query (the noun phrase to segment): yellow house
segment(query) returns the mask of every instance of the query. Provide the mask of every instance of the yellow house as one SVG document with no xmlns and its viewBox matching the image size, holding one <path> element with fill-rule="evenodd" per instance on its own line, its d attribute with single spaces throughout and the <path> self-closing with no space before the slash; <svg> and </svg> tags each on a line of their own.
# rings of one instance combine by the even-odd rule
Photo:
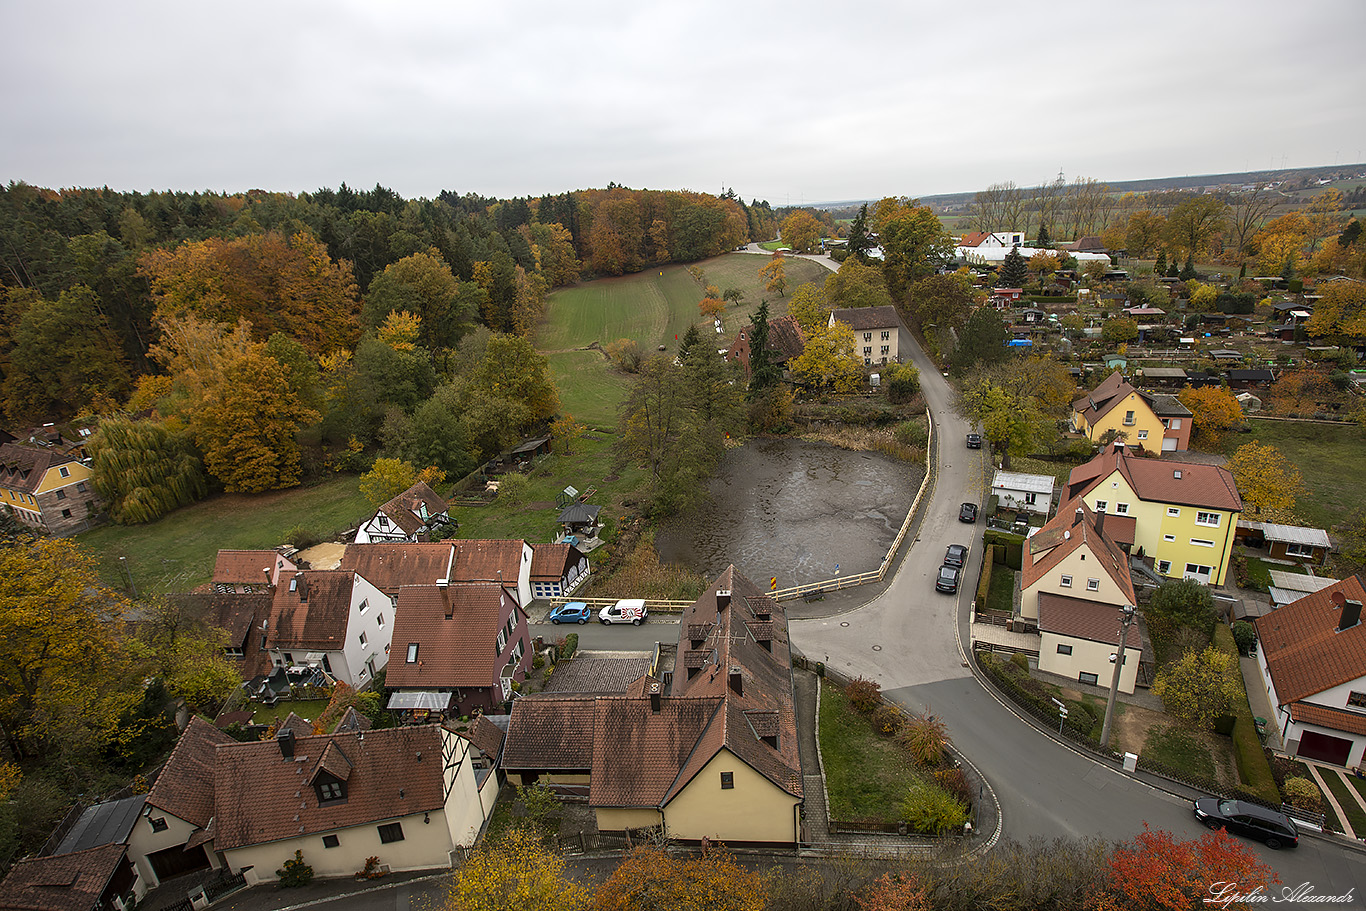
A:
<svg viewBox="0 0 1366 911">
<path fill-rule="evenodd" d="M 514 702 L 503 760 L 503 769 L 520 783 L 543 782 L 568 793 L 585 787 L 600 830 L 607 832 L 659 827 L 670 838 L 694 841 L 709 839 L 734 844 L 798 844 L 803 790 L 794 711 L 786 621 L 779 604 L 731 566 L 685 611 L 681 620 L 677 667 L 669 682 L 644 675 L 623 695 L 590 697 L 555 697 L 531 697 Z"/>
<path fill-rule="evenodd" d="M 1141 552 L 1158 574 L 1173 578 L 1192 578 L 1205 584 L 1224 584 L 1242 503 L 1231 473 L 1223 467 L 1182 461 L 1149 459 L 1129 455 L 1123 444 L 1118 444 L 1070 472 L 1065 498 L 1080 497 L 1091 511 L 1107 514 L 1107 526 L 1114 525 L 1113 540 L 1130 546 L 1131 554 Z"/>
<path fill-rule="evenodd" d="M 1147 397 L 1127 382 L 1119 372 L 1115 372 L 1090 393 L 1074 401 L 1071 421 L 1072 431 L 1084 434 L 1093 441 L 1099 442 L 1112 430 L 1127 444 L 1157 455 L 1162 454 L 1164 437 L 1167 428 Z"/>
<path fill-rule="evenodd" d="M 56 536 L 63 536 L 86 530 L 94 524 L 100 512 L 100 503 L 91 483 L 91 470 L 74 455 L 48 448 L 17 443 L 0 444 L 0 502 L 19 522 Z"/>
<path fill-rule="evenodd" d="M 1113 669 L 1112 658 L 1119 646 L 1122 607 L 1137 603 L 1125 553 L 1104 531 L 1105 514 L 1094 513 L 1078 499 L 1062 507 L 1056 517 L 1028 539 L 1026 555 L 1021 575 L 1021 616 L 1037 623 L 1040 634 L 1038 669 L 1090 685 L 1109 686 Z M 1142 631 L 1132 625 L 1126 635 L 1120 690 L 1133 693 L 1142 656 Z"/>
</svg>

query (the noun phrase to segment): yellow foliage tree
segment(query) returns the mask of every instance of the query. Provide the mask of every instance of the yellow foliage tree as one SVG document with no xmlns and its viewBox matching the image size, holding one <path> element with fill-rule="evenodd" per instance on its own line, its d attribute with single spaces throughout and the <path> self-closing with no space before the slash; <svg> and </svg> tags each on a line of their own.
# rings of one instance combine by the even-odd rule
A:
<svg viewBox="0 0 1366 911">
<path fill-rule="evenodd" d="M 810 213 L 799 210 L 788 216 L 782 223 L 780 231 L 783 242 L 794 251 L 800 253 L 807 253 L 819 246 L 823 225 Z"/>
<path fill-rule="evenodd" d="M 855 392 L 862 387 L 864 379 L 861 360 L 855 353 L 855 341 L 852 329 L 844 323 L 838 322 L 833 326 L 816 327 L 808 336 L 804 352 L 789 364 L 794 381 L 814 390 L 841 393 Z"/>
<path fill-rule="evenodd" d="M 1168 665 L 1158 672 L 1151 689 L 1161 699 L 1169 714 L 1199 730 L 1208 730 L 1218 716 L 1228 713 L 1242 693 L 1241 674 L 1232 656 L 1211 645 L 1200 651 L 1192 650 L 1185 653 L 1177 662 Z"/>
<path fill-rule="evenodd" d="M 415 349 L 421 330 L 421 317 L 404 310 L 389 312 L 377 331 L 379 340 L 395 350 L 410 351 Z"/>
<path fill-rule="evenodd" d="M 703 298 L 699 304 L 699 308 L 703 316 L 710 319 L 717 319 L 722 315 L 725 309 L 725 300 L 709 296 Z"/>
<path fill-rule="evenodd" d="M 1253 442 L 1240 447 L 1234 454 L 1227 466 L 1232 473 L 1245 508 L 1251 506 L 1254 513 L 1266 521 L 1294 524 L 1297 520 L 1293 510 L 1297 499 L 1305 490 L 1302 474 L 1276 447 Z"/>
<path fill-rule="evenodd" d="M 788 304 L 788 314 L 794 318 L 805 333 L 809 335 L 827 325 L 831 308 L 822 289 L 814 283 L 808 282 L 798 286 Z"/>
<path fill-rule="evenodd" d="M 1366 282 L 1340 280 L 1320 283 L 1319 288 L 1320 299 L 1315 305 L 1312 315 L 1305 325 L 1306 331 L 1312 337 L 1341 337 L 1353 339 L 1366 339 Z"/>
<path fill-rule="evenodd" d="M 371 471 L 362 475 L 359 482 L 359 490 L 373 508 L 380 506 L 420 481 L 434 487 L 444 482 L 447 473 L 434 466 L 428 466 L 420 471 L 407 461 L 390 458 L 380 458 L 375 461 Z"/>
<path fill-rule="evenodd" d="M 590 901 L 588 890 L 565 875 L 565 862 L 561 856 L 548 850 L 529 827 L 516 827 L 474 851 L 456 873 L 443 907 L 444 911 L 587 911 Z"/>
<path fill-rule="evenodd" d="M 1187 386 L 1179 393 L 1178 400 L 1192 412 L 1192 428 L 1193 442 L 1200 448 L 1210 451 L 1219 447 L 1228 431 L 1239 424 L 1243 419 L 1241 407 L 1230 390 L 1224 387 L 1207 386 L 1198 388 Z"/>
<path fill-rule="evenodd" d="M 781 254 L 775 254 L 767 264 L 759 269 L 759 277 L 766 282 L 766 291 L 775 292 L 781 296 L 785 291 L 787 284 L 785 273 L 785 261 Z"/>
<path fill-rule="evenodd" d="M 634 850 L 599 889 L 595 897 L 594 911 L 637 911 L 641 909 L 668 909 L 672 911 L 763 911 L 767 906 L 767 880 L 764 875 L 741 866 L 728 852 L 715 848 L 694 856 L 674 856 L 654 848 L 642 847 Z"/>
</svg>

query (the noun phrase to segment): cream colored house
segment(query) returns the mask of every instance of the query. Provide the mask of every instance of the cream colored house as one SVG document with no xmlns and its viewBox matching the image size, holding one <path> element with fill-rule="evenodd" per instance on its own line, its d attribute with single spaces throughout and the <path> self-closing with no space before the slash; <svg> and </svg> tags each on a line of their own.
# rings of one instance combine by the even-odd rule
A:
<svg viewBox="0 0 1366 911">
<path fill-rule="evenodd" d="M 1108 687 L 1112 674 L 1112 657 L 1118 652 L 1122 606 L 1137 604 L 1126 554 L 1104 533 L 1105 515 L 1094 513 L 1078 499 L 1060 509 L 1059 515 L 1028 539 L 1021 579 L 1021 616 L 1037 623 L 1041 635 L 1038 669 L 1087 684 Z M 1126 637 L 1120 688 L 1127 693 L 1133 693 L 1142 656 L 1142 633 L 1135 621 Z"/>
<path fill-rule="evenodd" d="M 567 791 L 586 788 L 601 831 L 660 827 L 668 837 L 690 841 L 719 840 L 727 843 L 794 844 L 800 840 L 800 812 L 803 795 L 793 702 L 786 620 L 779 605 L 731 566 L 683 613 L 676 667 L 670 682 L 644 676 L 623 696 L 528 697 L 514 702 L 503 763 L 506 772 L 524 783 L 539 781 Z"/>
</svg>

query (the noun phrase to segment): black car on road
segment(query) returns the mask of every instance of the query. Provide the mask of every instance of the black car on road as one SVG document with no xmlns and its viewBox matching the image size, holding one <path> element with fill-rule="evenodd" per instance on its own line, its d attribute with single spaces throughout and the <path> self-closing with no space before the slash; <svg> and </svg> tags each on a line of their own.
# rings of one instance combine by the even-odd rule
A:
<svg viewBox="0 0 1366 911">
<path fill-rule="evenodd" d="M 967 523 L 975 523 L 978 515 L 978 508 L 976 504 L 972 503 L 964 503 L 960 506 L 959 521 Z"/>
<path fill-rule="evenodd" d="M 948 546 L 944 560 L 944 565 L 948 566 L 961 567 L 965 564 L 968 552 L 968 547 L 961 544 L 952 544 Z"/>
<path fill-rule="evenodd" d="M 1298 843 L 1298 831 L 1293 821 L 1285 814 L 1246 801 L 1205 797 L 1194 800 L 1194 814 L 1197 820 L 1210 829 L 1221 829 L 1261 841 L 1271 848 L 1296 847 Z"/>
<path fill-rule="evenodd" d="M 978 433 L 968 433 L 966 437 L 966 442 L 967 448 L 974 449 L 982 449 L 982 436 Z"/>
<path fill-rule="evenodd" d="M 946 564 L 939 568 L 935 586 L 937 591 L 948 593 L 956 593 L 961 572 L 959 567 Z"/>
</svg>

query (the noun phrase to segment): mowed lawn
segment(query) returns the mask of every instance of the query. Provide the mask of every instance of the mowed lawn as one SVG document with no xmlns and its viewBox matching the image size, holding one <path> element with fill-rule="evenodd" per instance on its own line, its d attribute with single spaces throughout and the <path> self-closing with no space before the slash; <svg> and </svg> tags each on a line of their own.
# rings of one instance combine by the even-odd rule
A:
<svg viewBox="0 0 1366 911">
<path fill-rule="evenodd" d="M 101 579 L 111 588 L 127 592 L 129 583 L 120 558 L 125 558 L 139 596 L 172 592 L 185 592 L 210 581 L 218 549 L 269 549 L 285 542 L 285 534 L 299 525 L 324 538 L 356 525 L 371 510 L 359 491 L 357 476 L 346 475 L 316 486 L 254 495 L 223 495 L 178 510 L 149 525 L 104 526 L 77 536 L 78 544 L 97 559 Z"/>
<path fill-rule="evenodd" d="M 1257 420 L 1250 420 L 1253 429 L 1251 434 L 1237 434 L 1231 442 L 1231 451 L 1251 440 L 1277 448 L 1296 466 L 1304 477 L 1306 494 L 1297 501 L 1296 512 L 1313 527 L 1328 528 L 1345 520 L 1357 510 L 1366 507 L 1366 488 L 1361 481 L 1361 456 L 1366 450 L 1366 429 L 1356 425 L 1330 425 Z"/>
<path fill-rule="evenodd" d="M 596 349 L 555 352 L 547 355 L 549 366 L 560 395 L 561 412 L 572 416 L 585 426 L 611 430 L 616 427 L 619 406 L 631 388 L 631 378 L 612 367 L 602 352 Z"/>
</svg>

